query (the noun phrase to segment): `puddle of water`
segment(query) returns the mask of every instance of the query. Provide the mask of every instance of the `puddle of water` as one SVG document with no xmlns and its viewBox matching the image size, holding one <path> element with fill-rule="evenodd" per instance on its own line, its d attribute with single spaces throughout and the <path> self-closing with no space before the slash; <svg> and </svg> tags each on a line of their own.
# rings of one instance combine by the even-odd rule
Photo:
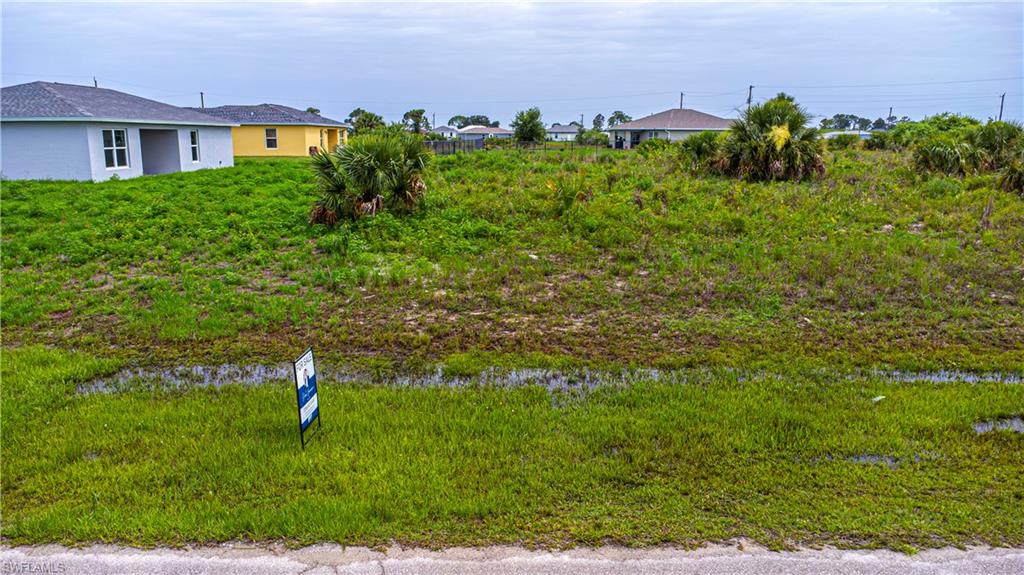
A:
<svg viewBox="0 0 1024 575">
<path fill-rule="evenodd" d="M 979 373 L 951 370 L 946 370 L 918 372 L 896 370 L 894 371 L 878 371 L 870 372 L 874 375 L 890 381 L 899 382 L 958 383 L 976 383 L 989 382 L 1013 384 L 1019 384 L 1024 383 L 1024 373 L 1013 373 L 1001 372 Z"/>
<path fill-rule="evenodd" d="M 975 432 L 979 434 L 986 433 L 998 430 L 1012 431 L 1018 433 L 1024 433 L 1024 417 L 1017 416 L 1013 417 L 974 423 L 973 427 Z"/>
<path fill-rule="evenodd" d="M 837 456 L 827 455 L 821 458 L 814 458 L 810 460 L 812 463 L 829 462 L 848 462 L 866 465 L 883 465 L 892 469 L 898 468 L 903 465 L 920 463 L 926 459 L 935 459 L 938 457 L 935 453 L 927 453 L 921 454 L 915 454 L 911 457 L 901 458 L 889 455 L 873 454 L 858 454 L 850 456 Z"/>
<path fill-rule="evenodd" d="M 448 376 L 441 367 L 425 373 L 387 376 L 323 366 L 318 368 L 323 380 L 340 383 L 364 383 L 400 387 L 470 387 L 474 386 L 504 388 L 539 386 L 549 391 L 570 394 L 589 391 L 601 386 L 622 386 L 643 381 L 649 381 L 684 384 L 699 379 L 709 372 L 697 370 L 632 369 L 615 372 L 584 369 L 567 371 L 534 368 L 512 370 L 489 368 L 474 376 Z M 291 364 L 275 365 L 243 365 L 227 364 L 212 366 L 197 365 L 171 368 L 128 368 L 114 374 L 79 386 L 78 393 L 107 393 L 131 390 L 182 389 L 208 387 L 218 388 L 228 385 L 256 386 L 292 381 Z"/>
<path fill-rule="evenodd" d="M 442 368 L 422 373 L 399 375 L 382 375 L 325 365 L 319 370 L 325 380 L 341 383 L 359 383 L 403 387 L 465 387 L 478 386 L 504 388 L 539 386 L 551 392 L 579 393 L 589 391 L 600 386 L 623 386 L 643 381 L 683 384 L 707 380 L 712 371 L 705 369 L 669 369 L 641 368 L 616 371 L 583 369 L 575 370 L 559 370 L 535 368 L 513 369 L 489 368 L 474 376 L 448 376 Z M 232 364 L 183 366 L 167 368 L 151 367 L 133 367 L 79 386 L 78 393 L 113 392 L 132 390 L 170 390 L 207 387 L 219 388 L 228 385 L 256 386 L 291 381 L 291 364 Z M 1024 382 L 1024 373 L 990 373 L 980 374 L 956 371 L 914 372 L 897 371 L 887 372 L 870 372 L 873 376 L 896 382 L 930 382 L 953 383 L 999 382 L 1013 384 Z M 727 368 L 725 371 L 741 381 L 757 375 Z M 849 375 L 852 380 L 864 376 Z"/>
<path fill-rule="evenodd" d="M 846 460 L 855 463 L 874 465 L 885 465 L 889 467 L 894 468 L 899 465 L 899 461 L 896 457 L 885 455 L 863 454 L 847 457 Z"/>
</svg>

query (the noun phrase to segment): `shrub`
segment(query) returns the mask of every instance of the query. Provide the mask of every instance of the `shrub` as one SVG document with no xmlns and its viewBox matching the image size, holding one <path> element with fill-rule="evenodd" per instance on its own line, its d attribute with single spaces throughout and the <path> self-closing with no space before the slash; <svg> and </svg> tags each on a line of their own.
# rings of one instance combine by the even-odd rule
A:
<svg viewBox="0 0 1024 575">
<path fill-rule="evenodd" d="M 936 134 L 915 146 L 913 154 L 914 165 L 919 169 L 938 172 L 953 176 L 963 176 L 976 173 L 982 164 L 982 155 L 977 148 L 966 142 L 960 141 L 947 134 Z"/>
<path fill-rule="evenodd" d="M 824 175 L 824 163 L 818 130 L 808 126 L 808 117 L 804 109 L 797 105 L 792 98 L 783 93 L 765 103 L 749 107 L 733 125 L 728 136 L 716 155 L 715 166 L 720 173 L 755 180 L 767 180 L 800 179 Z"/>
<path fill-rule="evenodd" d="M 512 138 L 502 138 L 490 137 L 484 139 L 484 148 L 488 150 L 495 149 L 504 149 L 513 147 L 516 143 Z"/>
<path fill-rule="evenodd" d="M 860 148 L 862 140 L 858 134 L 847 134 L 840 134 L 828 140 L 827 141 L 828 148 L 834 150 L 844 150 Z"/>
<path fill-rule="evenodd" d="M 908 148 L 925 141 L 939 134 L 946 134 L 956 137 L 962 136 L 980 124 L 975 118 L 948 113 L 944 113 L 926 118 L 918 122 L 901 122 L 894 127 L 890 133 L 892 148 L 900 150 Z"/>
<path fill-rule="evenodd" d="M 970 131 L 967 135 L 967 141 L 983 152 L 985 156 L 985 167 L 989 169 L 999 169 L 1010 164 L 1018 154 L 1018 149 L 1024 145 L 1024 127 L 1015 122 L 991 121 Z"/>
<path fill-rule="evenodd" d="M 690 160 L 692 169 L 695 170 L 708 165 L 715 156 L 719 147 L 719 133 L 711 131 L 703 131 L 690 136 L 679 142 L 678 146 L 682 153 Z"/>
<path fill-rule="evenodd" d="M 658 138 L 651 138 L 642 141 L 636 148 L 637 152 L 645 158 L 649 158 L 663 153 L 671 149 L 672 143 L 670 140 Z"/>
<path fill-rule="evenodd" d="M 348 143 L 331 152 L 321 152 L 313 157 L 312 166 L 321 198 L 315 203 L 310 215 L 310 222 L 332 225 L 341 217 L 357 218 L 363 215 L 374 215 L 386 205 L 395 211 L 408 211 L 418 205 L 426 189 L 422 179 L 422 174 L 429 162 L 432 153 L 423 146 L 421 137 L 403 132 L 389 131 L 354 137 Z"/>
<path fill-rule="evenodd" d="M 353 214 L 355 205 L 359 198 L 359 194 L 355 190 L 348 187 L 348 181 L 344 170 L 340 165 L 337 153 L 321 150 L 311 157 L 311 164 L 314 174 L 315 183 L 320 193 L 320 199 L 316 201 L 310 213 L 309 219 L 311 224 L 321 223 L 331 226 L 337 223 L 339 214 Z"/>
<path fill-rule="evenodd" d="M 554 206 L 554 214 L 560 218 L 568 213 L 576 203 L 590 201 L 593 192 L 586 188 L 586 181 L 582 172 L 572 175 L 561 177 L 555 180 L 549 180 L 546 185 L 553 194 Z"/>
<path fill-rule="evenodd" d="M 576 142 L 582 145 L 595 146 L 608 146 L 608 135 L 598 130 L 591 129 L 591 130 L 582 131 L 577 135 Z"/>
<path fill-rule="evenodd" d="M 1024 160 L 1017 159 L 1012 161 L 1000 170 L 997 182 L 998 187 L 1002 190 L 1015 193 L 1024 198 Z"/>
<path fill-rule="evenodd" d="M 863 145 L 866 150 L 885 150 L 892 149 L 893 143 L 889 132 L 872 132 L 869 138 L 865 140 Z"/>
<path fill-rule="evenodd" d="M 962 190 L 962 185 L 959 180 L 946 177 L 938 177 L 928 180 L 922 187 L 922 193 L 925 197 L 934 198 L 956 195 Z"/>
</svg>

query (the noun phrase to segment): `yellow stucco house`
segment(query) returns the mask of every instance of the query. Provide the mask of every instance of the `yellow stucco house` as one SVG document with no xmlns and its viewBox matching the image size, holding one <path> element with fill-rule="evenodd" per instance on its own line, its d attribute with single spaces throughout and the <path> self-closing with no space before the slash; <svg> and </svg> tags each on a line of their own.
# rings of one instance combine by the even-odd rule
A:
<svg viewBox="0 0 1024 575">
<path fill-rule="evenodd" d="M 202 113 L 240 124 L 232 129 L 234 156 L 308 156 L 322 149 L 331 150 L 340 143 L 347 143 L 349 125 L 308 112 L 277 104 L 262 104 L 258 105 L 228 105 L 210 108 L 193 108 Z"/>
</svg>

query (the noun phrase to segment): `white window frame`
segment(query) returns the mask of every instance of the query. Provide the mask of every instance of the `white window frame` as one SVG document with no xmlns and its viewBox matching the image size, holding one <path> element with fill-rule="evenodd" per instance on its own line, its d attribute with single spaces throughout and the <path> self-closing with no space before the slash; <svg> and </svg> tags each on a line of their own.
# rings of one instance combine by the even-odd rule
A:
<svg viewBox="0 0 1024 575">
<path fill-rule="evenodd" d="M 200 135 L 198 129 L 194 129 L 189 131 L 190 141 L 190 150 L 192 159 L 192 163 L 201 163 Z M 194 134 L 194 140 L 192 139 Z"/>
<path fill-rule="evenodd" d="M 128 135 L 127 129 L 120 128 L 101 129 L 101 145 L 103 152 L 105 170 L 117 170 L 130 169 L 131 164 Z M 117 158 L 117 150 L 124 150 L 125 156 L 125 165 L 118 165 Z M 116 146 L 116 132 L 122 132 L 123 136 L 124 146 Z M 106 153 L 108 150 L 112 151 L 114 164 L 113 166 L 107 166 Z M 108 131 L 111 135 L 111 147 L 106 146 L 106 142 L 105 135 Z"/>
<path fill-rule="evenodd" d="M 279 144 L 278 133 L 277 128 L 265 128 L 264 135 L 265 149 L 272 150 L 276 150 L 279 148 Z M 270 140 L 273 140 L 274 144 L 273 146 L 270 146 Z M 271 131 L 273 131 L 273 137 L 269 136 Z"/>
</svg>

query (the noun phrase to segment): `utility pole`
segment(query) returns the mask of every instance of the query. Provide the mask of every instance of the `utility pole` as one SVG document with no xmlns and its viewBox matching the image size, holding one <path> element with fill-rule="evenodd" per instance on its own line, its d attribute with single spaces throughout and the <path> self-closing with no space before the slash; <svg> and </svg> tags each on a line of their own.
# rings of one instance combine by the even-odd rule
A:
<svg viewBox="0 0 1024 575">
<path fill-rule="evenodd" d="M 752 102 L 752 90 L 754 86 L 749 84 L 748 89 L 747 108 L 749 109 L 750 106 Z"/>
<path fill-rule="evenodd" d="M 682 109 L 683 109 L 683 102 L 685 94 L 684 92 L 680 92 L 680 101 L 679 108 Z"/>
<path fill-rule="evenodd" d="M 201 108 L 205 108 L 206 106 L 206 95 L 201 92 L 199 92 L 199 107 Z"/>
<path fill-rule="evenodd" d="M 585 129 L 584 126 L 584 115 L 582 112 L 580 115 L 580 128 L 581 130 Z"/>
<path fill-rule="evenodd" d="M 999 121 L 1002 121 L 1003 109 L 1005 97 L 1005 93 L 1003 93 L 1000 97 L 1000 106 L 999 117 Z"/>
<path fill-rule="evenodd" d="M 893 115 L 892 114 L 893 108 L 894 107 L 890 106 L 888 115 L 885 119 L 886 129 L 887 130 L 891 127 Z"/>
<path fill-rule="evenodd" d="M 94 75 L 93 79 L 94 83 L 94 88 L 98 88 L 98 83 L 96 78 Z"/>
<path fill-rule="evenodd" d="M 436 130 L 436 113 L 432 113 L 432 118 L 431 122 L 432 128 L 435 128 Z"/>
</svg>

